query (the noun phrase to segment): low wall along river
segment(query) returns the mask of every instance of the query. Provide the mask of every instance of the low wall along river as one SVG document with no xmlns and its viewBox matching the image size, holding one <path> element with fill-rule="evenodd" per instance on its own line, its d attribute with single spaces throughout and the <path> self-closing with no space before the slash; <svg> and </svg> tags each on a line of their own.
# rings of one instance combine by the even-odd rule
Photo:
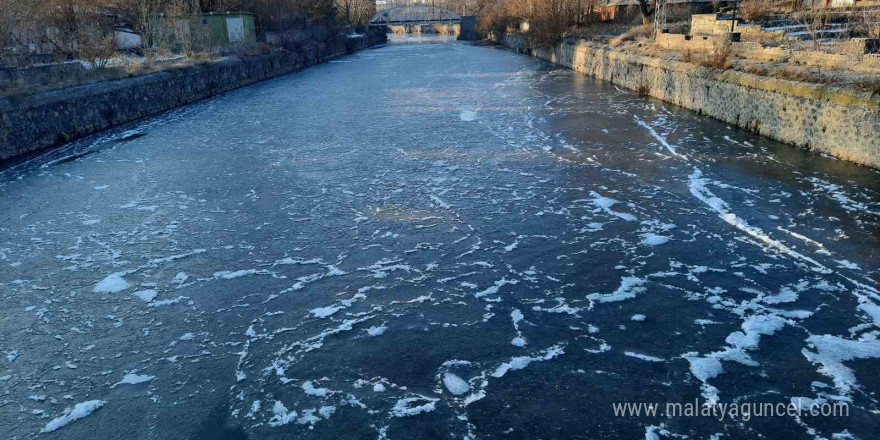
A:
<svg viewBox="0 0 880 440">
<path fill-rule="evenodd" d="M 370 33 L 361 38 L 349 38 L 336 44 L 316 44 L 295 52 L 279 51 L 266 55 L 241 58 L 165 71 L 138 77 L 86 85 L 40 93 L 20 98 L 0 99 L 0 162 L 67 142 L 225 92 L 274 77 L 295 71 L 385 42 L 387 37 L 382 33 Z"/>
<path fill-rule="evenodd" d="M 783 142 L 829 154 L 838 158 L 880 169 L 880 101 L 874 96 L 831 87 L 764 77 L 737 71 L 722 71 L 686 63 L 639 56 L 608 48 L 601 48 L 581 43 L 564 42 L 552 48 L 540 49 L 527 49 L 523 36 L 506 34 L 499 40 L 504 46 L 647 95 L 678 105 Z"/>
</svg>

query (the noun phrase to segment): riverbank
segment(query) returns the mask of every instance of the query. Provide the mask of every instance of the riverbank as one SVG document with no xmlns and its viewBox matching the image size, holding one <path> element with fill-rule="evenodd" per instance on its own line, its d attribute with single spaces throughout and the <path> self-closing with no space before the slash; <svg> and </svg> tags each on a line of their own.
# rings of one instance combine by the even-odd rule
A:
<svg viewBox="0 0 880 440">
<path fill-rule="evenodd" d="M 337 40 L 336 44 L 322 44 L 305 45 L 293 51 L 279 49 L 265 55 L 238 57 L 129 78 L 39 93 L 23 97 L 12 97 L 0 100 L 0 163 L 48 148 L 66 143 L 107 129 L 154 115 L 251 84 L 296 71 L 386 42 L 387 38 L 384 33 L 372 32 L 362 36 Z"/>
<path fill-rule="evenodd" d="M 504 34 L 495 41 L 506 47 L 680 106 L 777 140 L 871 167 L 880 168 L 880 98 L 868 91 L 862 92 L 829 84 L 816 84 L 766 77 L 745 72 L 719 69 L 635 54 L 606 44 L 586 41 L 566 41 L 549 48 L 529 48 L 522 35 Z"/>
</svg>

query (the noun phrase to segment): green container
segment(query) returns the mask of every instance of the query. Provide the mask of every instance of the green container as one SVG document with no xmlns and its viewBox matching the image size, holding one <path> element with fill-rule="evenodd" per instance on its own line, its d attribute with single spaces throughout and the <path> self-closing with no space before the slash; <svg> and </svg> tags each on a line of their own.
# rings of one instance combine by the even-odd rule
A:
<svg viewBox="0 0 880 440">
<path fill-rule="evenodd" d="M 224 12 L 222 13 L 208 13 L 202 14 L 201 25 L 208 27 L 211 46 L 227 46 L 235 44 L 254 43 L 257 41 L 256 36 L 254 14 L 243 12 Z"/>
</svg>

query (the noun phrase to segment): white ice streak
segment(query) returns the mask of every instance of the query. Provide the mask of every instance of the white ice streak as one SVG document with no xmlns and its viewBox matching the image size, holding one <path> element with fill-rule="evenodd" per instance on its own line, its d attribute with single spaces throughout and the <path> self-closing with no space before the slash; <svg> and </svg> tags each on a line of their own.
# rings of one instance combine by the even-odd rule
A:
<svg viewBox="0 0 880 440">
<path fill-rule="evenodd" d="M 475 298 L 481 298 L 485 296 L 497 294 L 501 286 L 508 285 L 514 285 L 518 284 L 519 280 L 507 280 L 506 277 L 502 277 L 502 279 L 495 282 L 494 285 L 487 288 L 486 289 L 475 294 Z"/>
<path fill-rule="evenodd" d="M 639 359 L 650 362 L 664 362 L 665 359 L 653 356 L 638 353 L 629 351 L 627 351 L 624 353 L 626 356 L 633 357 Z"/>
<path fill-rule="evenodd" d="M 183 254 L 173 255 L 166 257 L 152 259 L 147 262 L 151 265 L 156 265 L 165 263 L 185 258 L 191 256 L 196 255 L 204 253 L 208 250 L 205 249 L 197 249 Z"/>
<path fill-rule="evenodd" d="M 269 274 L 270 272 L 263 270 L 249 269 L 244 270 L 228 271 L 219 271 L 213 273 L 213 278 L 218 279 L 223 279 L 227 280 L 232 279 L 239 278 L 251 275 L 260 274 Z"/>
<path fill-rule="evenodd" d="M 550 360 L 564 354 L 564 347 L 561 345 L 555 345 L 533 357 L 527 356 L 521 356 L 512 358 L 509 362 L 505 362 L 498 366 L 491 376 L 498 378 L 502 377 L 509 371 L 521 370 L 531 364 L 529 363 Z"/>
<path fill-rule="evenodd" d="M 436 409 L 436 402 L 440 399 L 431 398 L 419 395 L 419 397 L 413 397 L 401 399 L 397 401 L 391 412 L 394 417 L 408 417 L 432 411 Z M 420 403 L 422 402 L 427 402 L 420 405 L 415 405 L 416 403 Z"/>
<path fill-rule="evenodd" d="M 602 303 L 615 302 L 622 301 L 633 298 L 638 294 L 646 291 L 646 287 L 643 287 L 645 280 L 637 277 L 621 277 L 621 285 L 612 294 L 604 294 L 594 293 L 587 296 L 588 299 Z"/>
<path fill-rule="evenodd" d="M 511 313 L 511 317 L 513 324 L 514 328 L 517 332 L 517 336 L 511 340 L 511 344 L 518 347 L 524 347 L 527 343 L 526 339 L 522 335 L 522 333 L 519 327 L 519 323 L 524 320 L 524 316 L 520 310 L 514 309 Z"/>
<path fill-rule="evenodd" d="M 687 161 L 688 159 L 687 157 L 677 152 L 676 147 L 668 143 L 666 138 L 657 133 L 653 127 L 646 123 L 636 115 L 634 115 L 634 118 L 639 125 L 647 129 L 652 136 L 664 147 L 671 153 L 676 156 Z"/>
<path fill-rule="evenodd" d="M 72 408 L 67 408 L 62 416 L 56 418 L 47 423 L 40 433 L 47 433 L 55 431 L 77 420 L 81 419 L 90 415 L 105 405 L 108 402 L 101 400 L 93 400 L 89 401 L 83 402 L 77 404 Z"/>
<path fill-rule="evenodd" d="M 786 254 L 796 259 L 810 263 L 823 272 L 828 272 L 827 268 L 813 259 L 800 253 L 795 251 L 777 240 L 776 241 L 759 228 L 751 226 L 732 212 L 728 204 L 724 200 L 719 198 L 708 189 L 709 179 L 703 177 L 702 171 L 694 167 L 694 172 L 689 176 L 690 180 L 690 193 L 715 211 L 722 220 L 782 253 Z"/>
</svg>

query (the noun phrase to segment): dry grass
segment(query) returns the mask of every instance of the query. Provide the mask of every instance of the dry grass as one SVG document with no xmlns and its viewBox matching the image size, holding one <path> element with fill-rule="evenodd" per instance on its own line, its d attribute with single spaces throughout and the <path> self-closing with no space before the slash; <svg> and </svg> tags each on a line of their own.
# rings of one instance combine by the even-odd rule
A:
<svg viewBox="0 0 880 440">
<path fill-rule="evenodd" d="M 857 91 L 868 92 L 872 93 L 874 95 L 880 95 L 880 80 L 876 79 L 871 80 L 867 80 L 859 81 L 854 84 L 854 87 Z"/>
<path fill-rule="evenodd" d="M 644 24 L 642 25 L 633 27 L 626 32 L 611 40 L 610 45 L 618 45 L 624 42 L 650 38 L 653 34 L 653 24 Z"/>
<path fill-rule="evenodd" d="M 688 49 L 686 49 L 682 54 L 681 61 L 687 63 L 693 63 L 694 59 L 693 53 Z"/>
<path fill-rule="evenodd" d="M 815 72 L 807 70 L 783 68 L 773 72 L 770 76 L 779 79 L 812 83 L 821 84 L 835 83 L 835 79 L 827 75 L 825 75 L 819 72 Z"/>
<path fill-rule="evenodd" d="M 756 64 L 750 64 L 745 66 L 743 70 L 747 73 L 753 74 L 761 76 L 767 76 L 769 72 L 768 69 L 763 66 Z"/>
</svg>

